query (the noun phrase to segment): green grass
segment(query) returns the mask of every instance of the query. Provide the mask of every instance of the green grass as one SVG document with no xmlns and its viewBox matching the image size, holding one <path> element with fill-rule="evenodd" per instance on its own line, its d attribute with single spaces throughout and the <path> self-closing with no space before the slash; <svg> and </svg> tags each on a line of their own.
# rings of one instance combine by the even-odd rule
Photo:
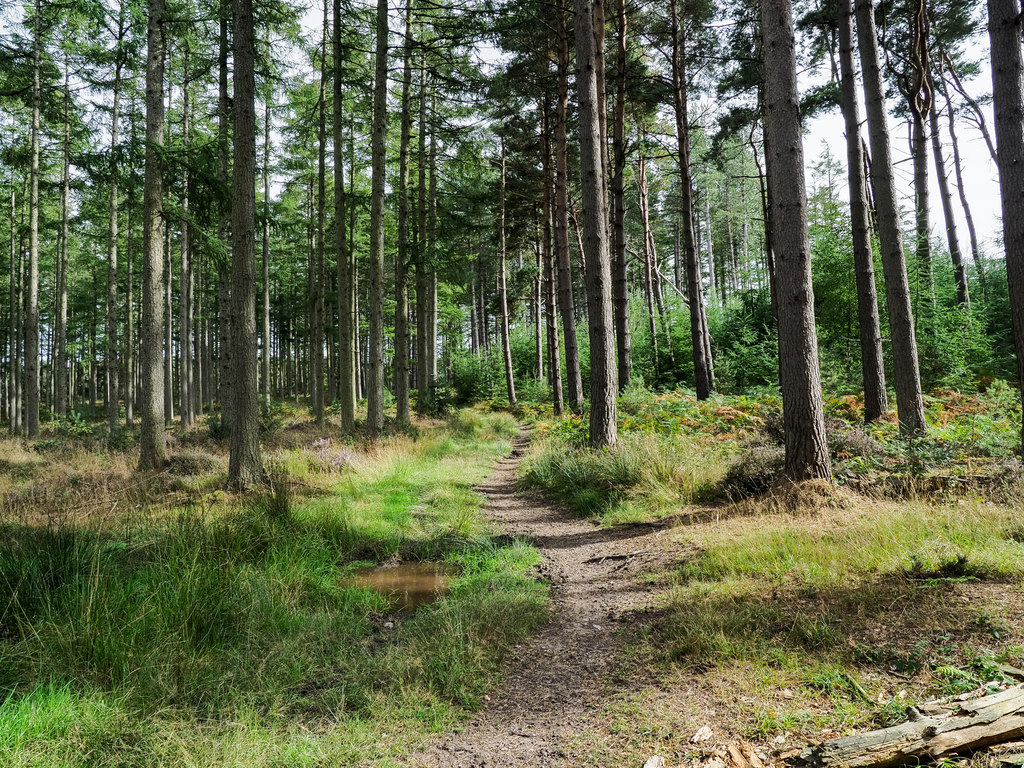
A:
<svg viewBox="0 0 1024 768">
<path fill-rule="evenodd" d="M 498 673 L 502 655 L 546 620 L 546 589 L 530 575 L 539 555 L 527 545 L 498 538 L 480 516 L 480 498 L 470 488 L 509 447 L 507 437 L 516 425 L 505 417 L 472 413 L 414 439 L 400 437 L 356 455 L 349 468 L 328 477 L 329 493 L 296 499 L 283 487 L 229 506 L 217 501 L 92 527 L 5 525 L 0 543 L 0 762 L 4 766 L 315 765 L 379 761 L 410 748 L 426 732 L 450 725 L 478 704 Z M 355 567 L 394 557 L 445 560 L 456 575 L 449 597 L 408 615 L 393 615 L 385 597 L 349 585 L 346 576 Z M 301 451 L 290 449 L 277 457 L 279 465 L 313 472 Z"/>
<path fill-rule="evenodd" d="M 718 450 L 693 441 L 667 438 L 655 434 L 622 433 L 615 448 L 607 451 L 593 451 L 576 445 L 561 435 L 552 435 L 537 442 L 524 462 L 521 477 L 522 487 L 543 491 L 571 510 L 608 524 L 647 519 L 677 512 L 686 504 L 695 501 L 704 490 L 714 485 L 724 471 Z"/>
<path fill-rule="evenodd" d="M 764 739 L 799 727 L 843 729 L 867 723 L 891 724 L 913 698 L 972 689 L 991 677 L 994 658 L 1016 660 L 1021 650 L 1007 642 L 1013 636 L 986 603 L 964 597 L 977 582 L 990 582 L 1014 593 L 1024 578 L 1024 545 L 1015 538 L 1014 520 L 1020 511 L 979 503 L 948 505 L 867 503 L 810 515 L 764 514 L 678 529 L 675 535 L 690 547 L 692 555 L 667 574 L 669 590 L 661 612 L 637 652 L 648 668 L 678 668 L 729 679 L 737 675 L 750 693 L 771 700 L 779 689 L 792 688 L 797 692 L 793 700 L 759 706 L 744 731 L 748 738 Z M 892 692 L 903 687 L 910 691 L 909 701 L 893 702 Z"/>
</svg>

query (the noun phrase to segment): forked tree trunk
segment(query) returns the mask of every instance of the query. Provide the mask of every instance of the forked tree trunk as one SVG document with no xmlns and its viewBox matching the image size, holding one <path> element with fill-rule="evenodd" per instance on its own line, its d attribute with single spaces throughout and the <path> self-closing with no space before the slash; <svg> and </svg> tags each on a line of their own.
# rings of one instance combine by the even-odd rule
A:
<svg viewBox="0 0 1024 768">
<path fill-rule="evenodd" d="M 933 97 L 930 102 L 929 111 L 932 150 L 945 225 L 947 243 L 954 270 L 958 304 L 970 307 L 969 289 L 964 262 L 958 239 L 952 198 L 944 156 L 942 151 L 940 127 L 933 89 Z"/>
<path fill-rule="evenodd" d="M 256 172 L 254 27 L 251 0 L 233 0 L 234 108 L 232 210 L 232 265 L 231 269 L 233 316 L 236 322 L 233 329 L 234 401 L 228 474 L 229 487 L 241 491 L 264 481 L 259 435 L 259 393 L 257 375 L 257 338 L 255 307 L 255 262 L 256 220 L 255 197 Z"/>
<path fill-rule="evenodd" d="M 1016 0 L 988 0 L 988 14 L 993 86 L 993 100 L 1000 188 L 1002 204 L 1003 235 L 1014 338 L 1018 367 L 1018 381 L 1024 383 L 1024 58 L 1021 47 L 1021 20 L 1020 7 Z M 1022 425 L 1022 445 L 1024 445 L 1024 425 Z"/>
<path fill-rule="evenodd" d="M 934 272 L 930 238 L 930 195 L 928 177 L 928 155 L 926 121 L 933 99 L 929 78 L 929 45 L 930 25 L 925 0 L 918 0 L 912 19 L 912 44 L 911 48 L 912 82 L 906 94 L 911 117 L 912 138 L 911 143 L 915 196 L 916 255 L 918 275 L 918 321 L 923 321 L 930 332 L 936 333 Z"/>
<path fill-rule="evenodd" d="M 143 225 L 143 289 L 140 337 L 140 368 L 142 391 L 140 406 L 140 470 L 160 470 L 168 459 L 164 429 L 161 278 L 164 257 L 162 228 L 163 224 L 162 151 L 164 139 L 164 108 L 163 95 L 165 43 L 164 38 L 165 0 L 148 0 L 148 42 L 146 80 L 146 153 Z"/>
<path fill-rule="evenodd" d="M 776 273 L 779 301 L 780 380 L 783 403 L 786 473 L 793 480 L 819 479 L 832 480 L 825 430 L 822 391 L 816 337 L 804 173 L 804 167 L 795 60 L 795 36 L 792 18 L 791 0 L 764 0 L 762 4 L 762 26 L 765 79 L 765 129 L 769 146 L 774 154 L 768 179 L 775 221 L 787 222 L 774 233 L 776 249 Z"/>
<path fill-rule="evenodd" d="M 375 71 L 371 144 L 372 170 L 369 275 L 369 340 L 367 382 L 368 407 L 366 429 L 371 438 L 382 434 L 384 423 L 384 348 L 383 305 L 384 301 L 383 268 L 385 237 L 384 205 L 386 160 L 386 119 L 388 24 L 388 0 L 378 0 L 376 14 Z"/>
<path fill-rule="evenodd" d="M 873 5 L 871 0 L 855 0 L 858 42 L 863 73 L 872 163 L 871 167 L 877 212 L 880 244 L 886 291 L 886 298 L 893 351 L 895 382 L 900 429 L 904 434 L 923 433 L 926 427 L 918 364 L 916 337 L 893 178 L 891 154 Z"/>
<path fill-rule="evenodd" d="M 871 422 L 879 418 L 888 408 L 885 380 L 881 330 L 872 254 L 862 142 L 860 135 L 860 119 L 856 88 L 856 76 L 853 51 L 853 14 L 851 0 L 838 0 L 839 61 L 841 73 L 842 110 L 845 122 L 848 174 L 854 262 L 856 276 L 862 371 L 864 390 L 864 422 Z"/>
<path fill-rule="evenodd" d="M 962 164 L 955 127 L 956 120 L 953 107 L 947 90 L 943 81 L 943 91 L 947 113 L 947 124 L 953 156 L 953 165 L 958 195 L 964 214 L 969 236 L 972 257 L 978 274 L 978 279 L 983 297 L 987 299 L 988 294 L 986 269 L 981 251 L 971 208 L 966 194 L 962 172 Z"/>
<path fill-rule="evenodd" d="M 595 3 L 591 0 L 575 0 L 576 20 L 577 79 L 580 132 L 580 158 L 582 181 L 582 214 L 587 263 L 586 287 L 589 310 L 589 331 L 591 364 L 590 381 L 590 446 L 595 449 L 615 447 L 617 439 L 617 376 L 615 362 L 615 345 L 610 262 L 601 117 L 604 103 L 598 81 L 598 58 L 595 42 Z M 603 25 L 603 15 L 597 22 Z"/>
</svg>

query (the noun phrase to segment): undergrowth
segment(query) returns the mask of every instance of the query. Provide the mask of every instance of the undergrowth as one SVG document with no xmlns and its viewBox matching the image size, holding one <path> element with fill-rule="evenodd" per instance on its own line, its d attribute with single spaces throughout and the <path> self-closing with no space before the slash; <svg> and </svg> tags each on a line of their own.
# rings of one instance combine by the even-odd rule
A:
<svg viewBox="0 0 1024 768">
<path fill-rule="evenodd" d="M 454 416 L 450 426 L 428 428 L 418 440 L 396 435 L 382 445 L 343 449 L 350 461 L 334 462 L 331 445 L 276 451 L 274 489 L 233 502 L 217 494 L 200 496 L 183 507 L 105 518 L 102 524 L 5 522 L 0 537 L 0 764 L 5 766 L 296 765 L 348 764 L 403 753 L 427 730 L 448 726 L 478 704 L 497 673 L 502 655 L 546 619 L 546 591 L 530 574 L 539 557 L 529 545 L 496 537 L 479 515 L 479 496 L 470 488 L 508 447 L 510 419 L 475 412 Z M 386 597 L 352 585 L 349 576 L 355 568 L 397 558 L 444 560 L 455 577 L 448 597 L 409 614 L 397 613 Z M 187 473 L 212 468 L 208 460 L 181 463 Z"/>
</svg>

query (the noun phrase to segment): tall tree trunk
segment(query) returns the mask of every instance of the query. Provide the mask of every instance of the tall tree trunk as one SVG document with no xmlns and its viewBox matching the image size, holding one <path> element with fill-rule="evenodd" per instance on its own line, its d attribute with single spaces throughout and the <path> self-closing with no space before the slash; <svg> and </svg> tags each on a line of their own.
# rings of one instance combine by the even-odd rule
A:
<svg viewBox="0 0 1024 768">
<path fill-rule="evenodd" d="M 425 361 L 428 371 L 428 382 L 432 392 L 438 378 L 437 369 L 438 307 L 437 303 L 438 279 L 435 258 L 437 238 L 437 131 L 432 129 L 430 136 L 430 145 L 428 159 L 429 180 L 428 184 L 427 231 L 427 238 L 429 258 L 427 334 L 427 356 Z M 431 90 L 431 113 L 436 115 L 436 92 Z"/>
<path fill-rule="evenodd" d="M 1017 0 L 988 0 L 988 12 L 993 88 L 993 104 L 1003 221 L 1003 237 L 1006 260 L 1008 286 L 1018 367 L 1018 380 L 1024 387 L 1024 58 L 1021 47 L 1021 10 Z M 1022 425 L 1022 444 L 1024 444 L 1024 425 Z"/>
<path fill-rule="evenodd" d="M 108 408 L 107 416 L 109 429 L 112 434 L 117 429 L 120 415 L 119 408 L 118 315 L 118 248 L 119 226 L 118 216 L 119 130 L 119 101 L 122 71 L 119 39 L 115 69 L 111 126 L 111 152 L 110 165 L 111 179 L 106 297 L 106 345 L 105 362 L 107 374 Z M 61 376 L 65 390 L 62 397 L 58 394 L 58 401 L 66 398 L 66 380 L 65 361 L 55 361 L 62 371 Z M 124 9 L 122 4 L 119 29 L 124 30 Z"/>
<path fill-rule="evenodd" d="M 182 428 L 190 426 L 195 419 L 193 388 L 193 316 L 194 270 L 191 247 L 192 237 L 189 215 L 189 170 L 187 162 L 182 169 L 182 212 L 180 249 L 181 261 L 179 320 L 179 343 L 180 357 L 179 380 L 180 416 Z M 182 96 L 182 143 L 186 148 L 190 139 L 190 102 L 189 43 L 187 37 L 184 42 L 184 66 Z"/>
<path fill-rule="evenodd" d="M 552 392 L 553 411 L 556 416 L 561 416 L 564 409 L 562 379 L 555 296 L 556 292 L 556 263 L 553 230 L 554 171 L 549 137 L 550 115 L 550 104 L 546 99 L 542 104 L 542 125 L 541 138 L 542 172 L 544 192 L 543 199 L 544 271 L 545 295 L 545 312 L 549 381 Z"/>
<path fill-rule="evenodd" d="M 930 236 L 930 197 L 928 181 L 928 156 L 926 120 L 933 101 L 930 83 L 929 42 L 930 26 L 925 0 L 917 0 L 912 22 L 912 43 L 911 52 L 912 82 L 906 94 L 911 117 L 912 133 L 911 149 L 913 164 L 915 200 L 916 256 L 919 288 L 918 321 L 923 321 L 933 334 L 937 330 L 935 312 L 935 289 Z"/>
<path fill-rule="evenodd" d="M 508 295 L 506 277 L 507 261 L 505 228 L 506 224 L 505 212 L 506 202 L 506 161 L 504 136 L 501 140 L 499 211 L 498 233 L 499 237 L 499 297 L 501 316 L 501 337 L 506 383 L 506 388 L 509 405 L 513 407 L 517 406 L 510 339 L 510 328 Z"/>
<path fill-rule="evenodd" d="M 951 192 L 941 143 L 939 118 L 934 96 L 934 88 L 932 88 L 933 97 L 929 105 L 929 117 L 931 133 L 931 144 L 943 213 L 948 247 L 954 270 L 954 274 L 957 290 L 957 303 L 970 307 L 969 290 L 964 262 L 958 239 Z"/>
<path fill-rule="evenodd" d="M 577 79 L 580 131 L 580 157 L 582 180 L 582 216 L 588 268 L 586 279 L 589 310 L 589 327 L 591 370 L 590 434 L 589 441 L 592 448 L 612 448 L 617 440 L 617 382 L 610 260 L 606 213 L 606 201 L 601 118 L 604 108 L 598 83 L 598 56 L 595 47 L 595 3 L 591 0 L 575 0 L 575 25 L 577 53 Z"/>
<path fill-rule="evenodd" d="M 174 372 L 173 313 L 172 289 L 173 285 L 172 262 L 170 254 L 170 229 L 165 222 L 164 231 L 163 290 L 162 296 L 164 317 L 163 322 L 164 337 L 163 341 L 164 361 L 164 418 L 168 425 L 174 420 L 174 399 L 173 394 Z M 167 72 L 167 99 L 166 114 L 171 114 L 173 94 L 173 77 Z M 168 60 L 173 59 L 168 49 Z M 173 125 L 173 118 L 168 125 Z M 170 134 L 170 126 L 166 129 Z"/>
<path fill-rule="evenodd" d="M 617 11 L 617 28 L 616 90 L 613 125 L 613 167 L 611 179 L 612 213 L 612 247 L 613 301 L 617 359 L 617 378 L 619 391 L 623 390 L 630 385 L 632 368 L 630 331 L 628 305 L 628 265 L 625 236 L 625 209 L 624 178 L 626 162 L 625 141 L 626 63 L 627 52 L 626 47 L 627 23 L 626 0 L 619 0 Z"/>
<path fill-rule="evenodd" d="M 218 389 L 221 408 L 221 433 L 230 433 L 233 417 L 232 410 L 234 406 L 233 382 L 234 366 L 232 362 L 233 347 L 232 332 L 235 319 L 232 315 L 230 268 L 232 258 L 218 270 L 218 295 L 219 385 Z M 232 12 L 230 0 L 221 0 L 221 15 L 219 37 L 218 66 L 219 74 L 218 119 L 218 180 L 225 190 L 229 185 L 230 118 L 230 103 L 228 89 L 228 56 L 229 52 L 228 17 Z M 220 204 L 218 212 L 218 239 L 227 247 L 229 243 L 229 232 L 232 214 L 230 204 Z"/>
<path fill-rule="evenodd" d="M 148 0 L 148 44 L 146 78 L 146 154 L 143 211 L 143 290 L 140 341 L 140 368 L 142 388 L 139 470 L 161 470 L 168 459 L 164 428 L 163 385 L 161 276 L 163 269 L 163 232 L 162 150 L 164 142 L 164 107 L 163 96 L 165 44 L 164 33 L 165 0 Z"/>
<path fill-rule="evenodd" d="M 234 35 L 233 40 L 233 105 L 234 109 L 232 211 L 232 264 L 231 268 L 233 315 L 236 322 L 233 329 L 234 401 L 228 474 L 229 487 L 241 491 L 264 480 L 259 437 L 259 394 L 257 376 L 257 338 L 255 308 L 255 248 L 256 232 L 255 190 L 256 178 L 255 58 L 252 0 L 233 0 Z"/>
<path fill-rule="evenodd" d="M 945 66 L 945 71 L 949 72 L 953 87 L 967 103 L 973 115 L 973 121 L 984 139 L 991 158 L 998 166 L 997 152 L 986 124 L 985 114 L 980 105 L 965 89 L 948 54 L 944 54 L 943 58 Z"/>
<path fill-rule="evenodd" d="M 558 278 L 558 302 L 562 324 L 566 363 L 564 376 L 567 389 L 569 409 L 576 414 L 583 414 L 583 401 L 582 382 L 573 297 L 568 228 L 568 157 L 567 134 L 569 75 L 569 43 L 564 8 L 559 8 L 557 15 L 558 59 L 558 93 L 555 112 L 555 177 L 553 215 Z"/>
<path fill-rule="evenodd" d="M 9 273 L 9 317 L 7 389 L 8 427 L 12 434 L 17 433 L 20 409 L 18 400 L 19 378 L 17 371 L 21 368 L 18 364 L 19 354 L 19 326 L 18 322 L 19 308 L 17 300 L 17 287 L 19 275 L 17 267 L 19 254 L 17 239 L 17 201 L 13 168 L 11 174 L 10 254 Z"/>
<path fill-rule="evenodd" d="M 30 149 L 29 243 L 28 288 L 25 312 L 25 326 L 26 428 L 29 439 L 39 437 L 40 385 L 40 336 L 38 298 L 39 284 L 39 191 L 40 112 L 41 24 L 42 0 L 35 0 L 33 27 L 33 71 Z"/>
<path fill-rule="evenodd" d="M 325 415 L 324 372 L 324 351 L 325 333 L 324 328 L 326 271 L 325 266 L 326 166 L 326 103 L 328 16 L 328 3 L 324 0 L 321 57 L 321 69 L 318 96 L 318 148 L 316 202 L 316 239 L 313 281 L 312 323 L 310 340 L 311 360 L 311 394 L 315 423 L 323 426 Z"/>
<path fill-rule="evenodd" d="M 655 266 L 649 248 L 650 243 L 647 234 L 649 226 L 646 174 L 646 158 L 641 154 L 637 162 L 637 190 L 643 236 L 644 294 L 647 313 L 648 330 L 651 347 L 651 358 L 654 380 L 653 385 L 658 383 L 660 368 L 659 344 L 656 325 L 654 291 L 653 283 Z"/>
<path fill-rule="evenodd" d="M 710 334 L 701 278 L 699 256 L 695 241 L 695 219 L 691 165 L 691 149 L 689 133 L 685 38 L 678 11 L 676 0 L 671 0 L 672 32 L 672 72 L 680 180 L 680 208 L 682 247 L 689 311 L 696 394 L 699 401 L 709 398 L 713 389 L 712 360 L 710 354 Z"/>
<path fill-rule="evenodd" d="M 333 51 L 334 57 L 333 102 L 334 170 L 335 197 L 336 254 L 338 277 L 339 331 L 340 414 L 342 431 L 349 434 L 354 430 L 356 392 L 353 332 L 353 273 L 348 245 L 350 230 L 346 225 L 346 200 L 343 169 L 342 141 L 343 123 L 343 94 L 342 85 L 344 57 L 342 47 L 342 17 L 341 0 L 334 0 L 333 11 Z"/>
<path fill-rule="evenodd" d="M 261 248 L 262 264 L 262 341 L 261 370 L 261 389 L 264 403 L 269 406 L 272 400 L 271 377 L 270 271 L 270 221 L 271 205 L 270 188 L 271 106 L 272 92 L 268 92 L 267 99 L 264 105 L 263 162 L 263 209 L 264 217 Z M 343 224 L 337 224 L 340 238 Z M 340 147 L 340 140 L 335 147 Z"/>
<path fill-rule="evenodd" d="M 366 427 L 369 435 L 375 437 L 381 434 L 384 424 L 384 387 L 383 266 L 385 238 L 384 205 L 386 161 L 386 120 L 388 25 L 388 0 L 378 0 L 376 15 L 375 71 L 371 144 L 372 170 L 369 278 L 369 351 L 367 385 L 368 409 Z"/>
<path fill-rule="evenodd" d="M 126 298 L 125 344 L 124 349 L 126 380 L 124 389 L 126 424 L 129 428 L 134 425 L 135 408 L 138 380 L 136 369 L 137 362 L 135 332 L 135 319 L 134 260 L 135 256 L 134 247 L 136 199 L 135 193 L 136 187 L 134 179 L 130 179 L 128 191 L 128 212 Z M 130 105 L 131 112 L 130 123 L 130 135 L 132 146 L 136 146 L 136 103 L 133 95 Z M 135 153 L 131 152 L 130 162 L 135 159 Z"/>
<path fill-rule="evenodd" d="M 427 109 L 426 68 L 425 62 L 421 61 L 419 73 L 418 140 L 417 155 L 418 161 L 417 184 L 415 254 L 416 270 L 416 343 L 417 377 L 417 408 L 422 411 L 431 408 L 427 340 L 427 329 L 429 310 L 429 274 L 426 232 L 427 228 L 427 130 L 426 113 Z M 483 336 L 478 334 L 479 341 L 483 344 Z"/>
<path fill-rule="evenodd" d="M 926 427 L 918 366 L 916 337 L 893 178 L 891 154 L 873 6 L 871 0 L 855 0 L 859 51 L 863 73 L 872 164 L 872 182 L 875 191 L 881 252 L 886 291 L 886 299 L 893 350 L 896 396 L 901 431 L 906 434 L 923 433 Z"/>
<path fill-rule="evenodd" d="M 845 123 L 853 250 L 857 287 L 858 314 L 864 394 L 864 422 L 872 422 L 881 416 L 888 408 L 885 380 L 882 341 L 871 245 L 862 141 L 860 135 L 860 120 L 853 49 L 853 14 L 851 0 L 838 0 L 839 61 L 841 73 L 841 106 Z"/>
<path fill-rule="evenodd" d="M 397 245 L 395 272 L 396 277 L 395 292 L 395 350 L 394 365 L 396 408 L 396 419 L 402 423 L 408 423 L 410 418 L 409 367 L 409 312 L 408 289 L 410 193 L 409 157 L 412 123 L 411 102 L 413 37 L 411 20 L 412 16 L 412 1 L 407 0 L 405 11 L 405 38 L 403 48 L 403 71 L 401 105 L 401 123 L 398 192 L 399 198 Z"/>
<path fill-rule="evenodd" d="M 542 244 L 539 237 L 534 242 L 535 256 L 535 266 L 536 270 L 533 282 L 533 310 L 534 332 L 535 356 L 534 371 L 537 381 L 540 382 L 544 380 L 544 361 L 542 325 Z"/>
<path fill-rule="evenodd" d="M 988 294 L 986 272 L 972 213 L 966 194 L 962 172 L 962 164 L 955 127 L 955 112 L 943 80 L 943 92 L 945 99 L 947 115 L 947 124 L 953 155 L 953 166 L 959 199 L 964 213 L 968 231 L 972 255 L 983 297 L 987 299 Z"/>
<path fill-rule="evenodd" d="M 779 345 L 787 475 L 794 480 L 819 479 L 832 480 L 824 423 L 823 402 L 816 336 L 801 131 L 795 61 L 795 37 L 792 18 L 791 0 L 762 0 L 762 25 L 765 78 L 765 131 L 774 157 L 768 178 L 775 220 L 788 222 L 775 234 L 777 282 L 779 297 Z"/>
<path fill-rule="evenodd" d="M 52 362 L 52 376 L 55 392 L 54 414 L 63 415 L 67 413 L 68 386 L 67 349 L 69 237 L 70 155 L 70 70 L 67 52 L 64 61 L 64 95 L 63 160 L 61 190 L 61 231 L 58 257 L 55 265 L 56 301 L 54 324 L 54 352 Z M 117 102 L 115 84 L 114 110 L 116 114 Z M 111 183 L 115 190 L 117 182 L 115 175 Z M 115 215 L 113 207 L 111 217 Z"/>
</svg>

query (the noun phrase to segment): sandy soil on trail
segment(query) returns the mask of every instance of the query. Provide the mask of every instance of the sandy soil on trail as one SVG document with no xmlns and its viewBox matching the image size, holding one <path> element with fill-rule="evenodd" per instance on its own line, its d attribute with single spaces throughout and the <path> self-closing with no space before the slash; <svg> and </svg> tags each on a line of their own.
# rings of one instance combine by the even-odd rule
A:
<svg viewBox="0 0 1024 768">
<path fill-rule="evenodd" d="M 671 557 L 664 529 L 650 525 L 620 526 L 613 529 L 599 529 L 594 524 L 548 506 L 536 498 L 515 495 L 515 475 L 528 441 L 525 433 L 514 441 L 512 452 L 478 488 L 487 498 L 485 513 L 501 525 L 507 535 L 528 537 L 543 555 L 542 575 L 552 582 L 552 619 L 538 635 L 516 650 L 506 669 L 506 683 L 490 693 L 488 705 L 460 732 L 443 736 L 426 750 L 405 760 L 410 767 L 489 768 L 562 766 L 569 757 L 567 741 L 598 726 L 602 705 L 609 693 L 608 677 L 615 670 L 617 654 L 629 640 L 652 596 L 634 575 Z"/>
</svg>

